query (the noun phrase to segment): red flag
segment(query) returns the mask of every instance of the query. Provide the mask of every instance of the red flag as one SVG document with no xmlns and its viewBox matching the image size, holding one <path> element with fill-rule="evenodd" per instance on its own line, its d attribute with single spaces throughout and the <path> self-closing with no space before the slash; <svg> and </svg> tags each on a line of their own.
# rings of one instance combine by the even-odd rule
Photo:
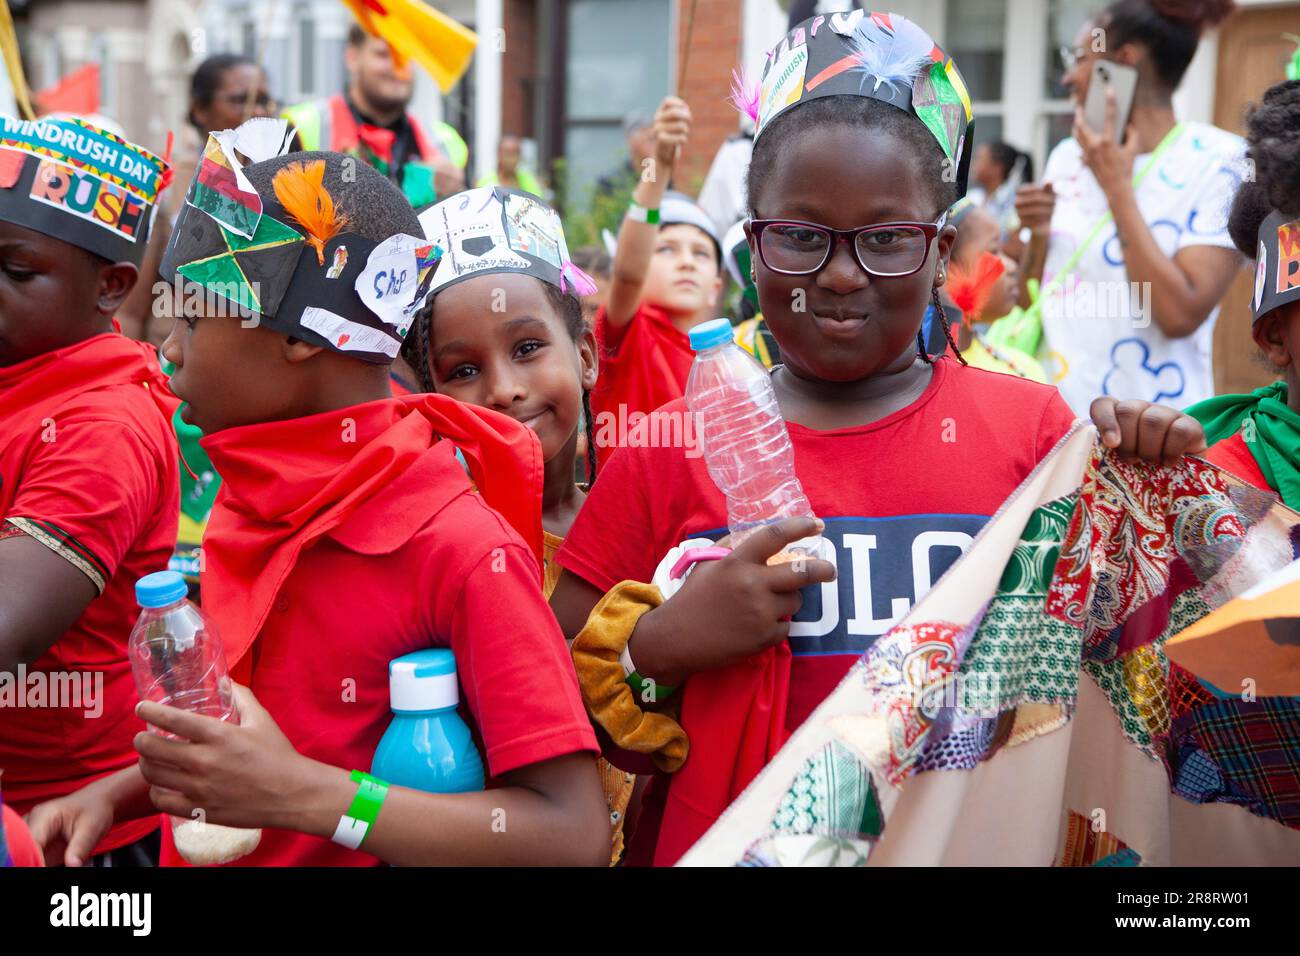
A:
<svg viewBox="0 0 1300 956">
<path fill-rule="evenodd" d="M 64 76 L 57 84 L 34 95 L 39 110 L 43 113 L 69 113 L 83 116 L 98 113 L 100 106 L 100 69 L 98 64 L 90 63 Z"/>
</svg>

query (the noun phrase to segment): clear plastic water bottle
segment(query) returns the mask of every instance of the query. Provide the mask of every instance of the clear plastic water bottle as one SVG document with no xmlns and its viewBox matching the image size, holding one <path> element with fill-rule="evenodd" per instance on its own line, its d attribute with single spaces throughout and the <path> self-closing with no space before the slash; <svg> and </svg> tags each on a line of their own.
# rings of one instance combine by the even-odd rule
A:
<svg viewBox="0 0 1300 956">
<path fill-rule="evenodd" d="M 688 336 L 696 355 L 687 382 L 685 399 L 696 421 L 696 430 L 709 474 L 727 501 L 728 523 L 733 548 L 760 526 L 793 517 L 815 517 L 795 472 L 792 445 L 767 370 L 734 342 L 732 327 L 727 319 L 716 319 L 693 327 Z M 821 537 L 816 535 L 793 543 L 785 550 L 815 555 L 820 551 Z"/>
<path fill-rule="evenodd" d="M 152 701 L 237 724 L 239 720 L 223 646 L 213 623 L 187 599 L 187 585 L 181 573 L 168 570 L 145 575 L 136 582 L 137 601 L 142 609 L 128 642 L 128 653 L 140 699 Z M 178 851 L 188 862 L 198 865 L 229 862 L 250 853 L 260 842 L 261 831 L 208 824 L 200 814 L 195 820 L 172 817 L 173 838 Z M 151 727 L 154 732 L 173 739 L 176 735 Z"/>
<path fill-rule="evenodd" d="M 129 639 L 128 650 L 140 698 L 235 723 L 239 723 L 223 647 L 215 628 L 197 607 L 187 600 L 187 583 L 178 571 L 161 571 L 144 576 L 136 582 L 137 601 L 142 609 Z"/>
<path fill-rule="evenodd" d="M 414 652 L 390 661 L 390 702 L 394 717 L 375 751 L 371 773 L 387 783 L 435 793 L 454 793 L 475 791 L 484 789 L 484 765 L 469 728 L 458 714 L 459 692 L 454 655 L 448 648 L 434 648 Z"/>
</svg>

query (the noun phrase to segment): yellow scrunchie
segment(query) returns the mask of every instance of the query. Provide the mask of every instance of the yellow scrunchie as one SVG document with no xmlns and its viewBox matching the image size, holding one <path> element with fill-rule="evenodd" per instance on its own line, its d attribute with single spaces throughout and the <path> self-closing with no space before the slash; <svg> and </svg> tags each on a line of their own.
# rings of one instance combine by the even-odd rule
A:
<svg viewBox="0 0 1300 956">
<path fill-rule="evenodd" d="M 585 625 L 573 642 L 572 654 L 584 702 L 590 715 L 607 733 L 615 745 L 626 750 L 650 755 L 658 768 L 667 773 L 675 772 L 685 761 L 689 747 L 687 736 L 679 724 L 666 714 L 642 710 L 626 680 L 620 658 L 641 615 L 663 603 L 663 599 L 657 586 L 628 580 L 621 582 L 604 595 L 593 609 Z"/>
</svg>

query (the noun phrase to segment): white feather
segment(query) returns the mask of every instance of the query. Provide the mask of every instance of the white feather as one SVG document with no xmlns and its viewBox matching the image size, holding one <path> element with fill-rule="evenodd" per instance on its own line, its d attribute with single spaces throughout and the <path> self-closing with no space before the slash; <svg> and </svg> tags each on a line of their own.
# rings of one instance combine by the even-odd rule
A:
<svg viewBox="0 0 1300 956">
<path fill-rule="evenodd" d="M 850 41 L 859 61 L 859 67 L 863 73 L 875 79 L 874 93 L 883 83 L 893 87 L 901 83 L 910 86 L 924 68 L 932 62 L 930 55 L 935 41 L 918 26 L 900 15 L 892 14 L 890 20 L 893 28 L 890 32 L 869 16 L 864 16 L 857 24 Z"/>
</svg>

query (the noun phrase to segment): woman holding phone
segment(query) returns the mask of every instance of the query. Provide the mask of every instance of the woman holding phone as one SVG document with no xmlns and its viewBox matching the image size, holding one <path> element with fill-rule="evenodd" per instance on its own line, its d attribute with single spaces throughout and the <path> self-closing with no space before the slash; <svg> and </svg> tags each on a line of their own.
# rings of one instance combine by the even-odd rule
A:
<svg viewBox="0 0 1300 956">
<path fill-rule="evenodd" d="M 1211 341 L 1219 303 L 1243 261 L 1227 232 L 1227 210 L 1244 170 L 1242 139 L 1208 124 L 1178 120 L 1171 102 L 1204 32 L 1234 9 L 1230 0 L 1116 0 L 1080 30 L 1072 50 L 1063 51 L 1065 71 L 1062 81 L 1076 107 L 1073 136 L 1059 143 L 1048 158 L 1042 183 L 1021 187 L 1015 205 L 1028 241 L 1021 262 L 1021 305 L 1029 307 L 1028 279 L 1041 279 L 1040 310 L 1047 370 L 1074 411 L 1084 415 L 1093 398 L 1109 395 L 1184 406 L 1212 396 Z"/>
</svg>

